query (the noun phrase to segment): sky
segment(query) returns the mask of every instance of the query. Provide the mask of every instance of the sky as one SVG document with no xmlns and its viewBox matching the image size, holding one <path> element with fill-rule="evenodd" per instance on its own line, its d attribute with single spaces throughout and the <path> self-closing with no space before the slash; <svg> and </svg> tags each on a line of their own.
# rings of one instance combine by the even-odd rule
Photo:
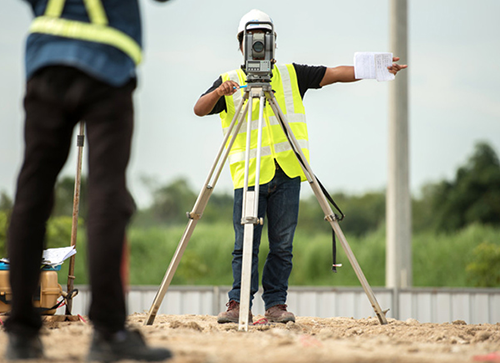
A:
<svg viewBox="0 0 500 363">
<path fill-rule="evenodd" d="M 193 190 L 200 191 L 222 141 L 219 116 L 196 117 L 193 112 L 194 104 L 220 74 L 239 67 L 243 61 L 235 38 L 240 17 L 254 8 L 264 11 L 272 17 L 278 37 L 276 55 L 278 62 L 329 66 L 352 65 L 354 52 L 362 51 L 391 52 L 389 28 L 389 0 L 307 0 L 253 0 L 172 0 L 165 4 L 141 0 L 144 34 L 144 61 L 138 68 L 139 86 L 134 96 L 136 122 L 132 156 L 128 172 L 129 187 L 139 206 L 145 207 L 151 202 L 150 188 L 166 184 L 180 177 L 186 178 Z M 409 89 L 410 184 L 412 194 L 417 195 L 424 184 L 453 178 L 457 168 L 465 163 L 478 141 L 486 141 L 500 154 L 500 0 L 408 0 L 408 58 L 400 61 L 408 65 Z M 347 84 L 336 84 L 307 92 L 304 99 L 308 123 L 312 170 L 331 192 L 360 193 L 385 190 L 388 177 L 388 83 L 370 80 Z M 23 143 L 24 43 L 32 16 L 29 6 L 22 0 L 3 0 L 0 15 L 0 189 L 12 197 L 23 154 Z M 215 192 L 231 192 L 232 186 L 227 164 L 215 188 Z M 61 175 L 75 176 L 76 168 L 76 145 Z M 303 195 L 312 194 L 303 183 Z"/>
</svg>

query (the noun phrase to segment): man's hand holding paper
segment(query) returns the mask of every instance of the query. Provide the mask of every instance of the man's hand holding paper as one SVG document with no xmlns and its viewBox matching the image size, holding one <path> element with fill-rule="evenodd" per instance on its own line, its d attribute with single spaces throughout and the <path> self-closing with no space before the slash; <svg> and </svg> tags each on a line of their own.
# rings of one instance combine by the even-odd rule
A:
<svg viewBox="0 0 500 363">
<path fill-rule="evenodd" d="M 396 63 L 400 58 L 398 57 L 393 57 L 392 53 L 384 52 L 356 52 L 354 56 L 355 79 L 375 79 L 378 81 L 389 81 L 394 79 L 396 73 L 402 69 L 407 68 L 407 65 L 400 65 Z"/>
</svg>

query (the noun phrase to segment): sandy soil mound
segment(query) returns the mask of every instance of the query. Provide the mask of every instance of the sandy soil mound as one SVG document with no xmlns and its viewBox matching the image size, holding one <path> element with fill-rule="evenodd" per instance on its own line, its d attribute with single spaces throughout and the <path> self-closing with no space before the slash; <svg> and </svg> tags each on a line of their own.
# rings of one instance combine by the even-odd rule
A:
<svg viewBox="0 0 500 363">
<path fill-rule="evenodd" d="M 479 361 L 500 362 L 500 323 L 490 324 L 468 325 L 462 321 L 440 324 L 422 324 L 415 320 L 397 321 L 389 318 L 389 324 L 381 326 L 376 318 L 363 319 L 298 317 L 296 323 L 251 325 L 248 332 L 239 332 L 237 324 L 217 324 L 215 316 L 185 315 L 159 315 L 152 326 L 143 326 L 146 314 L 134 314 L 128 317 L 130 326 L 141 330 L 151 345 L 168 347 L 175 353 L 172 363 L 267 362 L 285 363 L 304 362 L 340 362 L 344 363 L 359 362 L 437 363 L 446 362 L 454 363 Z M 84 361 L 92 330 L 91 325 L 81 322 L 46 323 L 42 335 L 48 362 Z M 4 354 L 7 335 L 2 331 L 0 335 L 0 358 Z M 255 315 L 254 321 L 264 317 Z"/>
</svg>

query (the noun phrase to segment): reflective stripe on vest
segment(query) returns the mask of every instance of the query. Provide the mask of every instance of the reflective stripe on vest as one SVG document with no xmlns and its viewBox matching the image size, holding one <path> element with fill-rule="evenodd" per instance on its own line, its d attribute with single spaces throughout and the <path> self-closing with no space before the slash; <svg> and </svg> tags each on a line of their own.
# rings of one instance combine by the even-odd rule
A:
<svg viewBox="0 0 500 363">
<path fill-rule="evenodd" d="M 301 167 L 270 105 L 266 101 L 266 106 L 264 110 L 264 123 L 262 136 L 261 159 L 260 178 L 259 183 L 264 184 L 272 180 L 276 170 L 274 160 L 276 160 L 287 175 L 292 178 L 300 176 L 302 181 L 306 179 Z M 298 86 L 294 65 L 279 65 L 274 68 L 271 84 L 272 88 L 275 92 L 275 97 L 291 128 L 305 156 L 309 161 L 308 139 L 305 112 Z M 235 189 L 243 187 L 244 183 L 247 118 L 246 116 L 238 134 L 231 136 L 236 138 L 228 158 Z M 250 153 L 249 186 L 255 185 L 255 173 L 257 142 L 259 100 L 254 98 L 251 126 L 252 138 Z M 238 104 L 243 100 L 244 90 L 242 89 L 231 96 L 226 96 L 226 110 L 220 114 L 224 134 L 228 133 L 228 128 L 233 118 Z M 240 85 L 246 84 L 246 74 L 240 69 L 222 75 L 222 81 L 232 80 Z"/>
<path fill-rule="evenodd" d="M 49 0 L 45 14 L 34 19 L 30 28 L 30 33 L 40 33 L 69 38 L 100 43 L 112 46 L 122 51 L 126 54 L 133 60 L 135 64 L 140 64 L 142 57 L 142 51 L 140 46 L 133 38 L 121 31 L 112 27 L 108 26 L 108 20 L 100 0 L 83 0 L 91 23 L 60 18 L 64 7 L 65 0 Z"/>
</svg>

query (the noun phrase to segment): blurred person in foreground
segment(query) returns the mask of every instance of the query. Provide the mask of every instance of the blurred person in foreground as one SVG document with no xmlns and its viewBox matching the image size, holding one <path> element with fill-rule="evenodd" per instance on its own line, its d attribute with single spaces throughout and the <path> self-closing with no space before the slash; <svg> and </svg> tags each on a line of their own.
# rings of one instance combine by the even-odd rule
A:
<svg viewBox="0 0 500 363">
<path fill-rule="evenodd" d="M 94 331 L 87 359 L 91 361 L 114 361 L 124 359 L 152 361 L 162 361 L 172 356 L 169 349 L 148 347 L 139 332 L 126 329 L 126 305 L 120 270 L 126 226 L 135 209 L 135 204 L 126 186 L 126 171 L 129 160 L 133 130 L 133 92 L 136 87 L 136 65 L 140 63 L 142 54 L 142 31 L 138 0 L 26 0 L 32 8 L 35 18 L 31 25 L 27 42 L 25 59 L 27 85 L 24 99 L 25 117 L 24 137 L 25 141 L 24 160 L 18 177 L 16 194 L 8 236 L 8 249 L 10 261 L 10 282 L 12 293 L 12 308 L 5 325 L 9 340 L 5 355 L 6 360 L 35 359 L 44 358 L 43 346 L 39 334 L 42 324 L 41 316 L 33 307 L 32 299 L 38 287 L 46 224 L 52 210 L 54 186 L 57 177 L 68 157 L 74 128 L 79 121 L 85 121 L 88 144 L 88 212 L 87 227 L 89 270 L 92 298 L 89 315 Z"/>
<path fill-rule="evenodd" d="M 264 122 L 262 134 L 262 152 L 259 185 L 259 197 L 258 218 L 264 218 L 267 214 L 268 228 L 269 250 L 262 274 L 263 298 L 265 306 L 265 317 L 272 322 L 286 323 L 295 320 L 294 313 L 287 311 L 286 302 L 289 276 L 292 270 L 292 259 L 293 239 L 298 218 L 300 185 L 306 178 L 294 152 L 289 143 L 270 106 L 267 102 L 264 111 Z M 331 67 L 293 64 L 275 64 L 272 71 L 271 84 L 276 100 L 289 121 L 289 125 L 298 141 L 306 158 L 309 158 L 307 129 L 303 101 L 307 89 L 318 89 L 334 83 L 357 81 L 353 66 L 343 66 Z M 242 126 L 228 157 L 234 188 L 234 203 L 233 222 L 235 233 L 235 243 L 232 262 L 233 278 L 233 285 L 229 295 L 228 309 L 218 315 L 218 323 L 239 322 L 241 275 L 244 229 L 241 219 L 245 167 L 246 127 Z M 197 116 L 220 114 L 223 129 L 228 128 L 243 97 L 243 90 L 239 87 L 246 85 L 247 74 L 243 67 L 238 69 L 222 74 L 195 104 L 194 111 Z M 250 32 L 263 32 L 272 30 L 271 26 L 261 22 L 272 22 L 271 17 L 259 10 L 254 9 L 241 18 L 237 34 L 240 52 L 244 53 L 243 39 L 246 25 L 250 20 L 261 24 L 250 24 L 246 29 Z M 254 230 L 251 279 L 250 306 L 259 286 L 258 265 L 258 254 L 263 225 L 255 225 Z M 255 165 L 257 130 L 252 127 L 252 148 L 250 152 L 250 166 Z M 255 168 L 249 168 L 249 191 L 254 189 L 256 173 Z M 252 122 L 257 122 L 259 115 L 259 102 L 253 102 Z M 395 63 L 388 67 L 389 72 L 394 74 L 408 66 Z M 252 314 L 249 310 L 249 322 L 252 322 Z M 392 62 L 400 60 L 396 56 Z"/>
</svg>

